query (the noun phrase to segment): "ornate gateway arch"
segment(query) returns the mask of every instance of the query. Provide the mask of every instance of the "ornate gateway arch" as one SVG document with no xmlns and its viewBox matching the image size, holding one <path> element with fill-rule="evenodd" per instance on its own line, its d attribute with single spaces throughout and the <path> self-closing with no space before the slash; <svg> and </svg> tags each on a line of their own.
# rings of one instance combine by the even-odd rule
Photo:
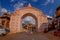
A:
<svg viewBox="0 0 60 40">
<path fill-rule="evenodd" d="M 43 27 L 41 26 L 43 23 L 47 23 L 48 22 L 47 18 L 42 12 L 42 11 L 35 8 L 31 7 L 30 3 L 28 6 L 17 10 L 16 11 L 11 17 L 10 24 L 10 32 L 13 33 L 19 32 L 23 32 L 24 30 L 22 26 L 22 18 L 26 17 L 27 16 L 31 16 L 35 19 L 37 24 L 36 29 L 36 31 L 40 32 L 40 30 L 41 32 L 40 27 Z"/>
</svg>

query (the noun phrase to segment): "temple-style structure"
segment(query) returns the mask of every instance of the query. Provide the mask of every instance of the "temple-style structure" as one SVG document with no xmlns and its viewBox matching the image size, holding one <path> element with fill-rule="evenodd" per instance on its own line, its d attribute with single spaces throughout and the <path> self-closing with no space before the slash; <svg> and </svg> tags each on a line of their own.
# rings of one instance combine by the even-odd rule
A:
<svg viewBox="0 0 60 40">
<path fill-rule="evenodd" d="M 41 31 L 45 30 L 43 29 L 47 27 L 48 19 L 47 21 L 47 16 L 44 15 L 42 11 L 38 9 L 33 7 L 29 4 L 27 5 L 29 6 L 21 8 L 17 10 L 11 15 L 10 20 L 10 26 L 9 24 L 10 29 L 10 33 L 14 33 L 21 32 L 25 31 L 25 29 L 23 29 L 22 24 L 22 20 L 24 17 L 31 16 L 36 20 L 36 26 L 35 31 L 39 32 L 43 32 Z"/>
</svg>

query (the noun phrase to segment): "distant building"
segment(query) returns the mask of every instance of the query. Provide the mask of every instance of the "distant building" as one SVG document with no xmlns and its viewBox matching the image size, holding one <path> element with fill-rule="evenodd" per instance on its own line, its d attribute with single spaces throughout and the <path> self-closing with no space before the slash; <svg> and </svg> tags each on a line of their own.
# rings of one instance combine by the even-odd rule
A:
<svg viewBox="0 0 60 40">
<path fill-rule="evenodd" d="M 56 10 L 56 17 L 59 21 L 60 19 L 60 5 Z"/>
<path fill-rule="evenodd" d="M 60 5 L 56 10 L 56 19 L 58 20 L 57 24 L 58 22 L 58 27 L 60 30 Z"/>
<path fill-rule="evenodd" d="M 52 23 L 54 24 L 57 23 L 55 24 L 59 23 L 60 19 L 60 6 L 58 6 L 55 13 L 54 17 L 52 19 Z"/>
<path fill-rule="evenodd" d="M 9 28 L 10 16 L 10 14 L 6 13 L 5 13 L 1 16 L 0 17 L 0 25 L 1 25 L 5 28 Z"/>
<path fill-rule="evenodd" d="M 47 16 L 48 22 L 48 24 L 52 24 L 52 20 L 53 18 L 49 16 Z"/>
</svg>

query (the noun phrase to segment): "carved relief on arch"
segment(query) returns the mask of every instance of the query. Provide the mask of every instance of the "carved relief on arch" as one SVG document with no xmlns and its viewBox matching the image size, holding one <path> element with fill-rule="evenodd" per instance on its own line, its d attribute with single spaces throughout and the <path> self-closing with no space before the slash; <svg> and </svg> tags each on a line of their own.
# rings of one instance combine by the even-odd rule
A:
<svg viewBox="0 0 60 40">
<path fill-rule="evenodd" d="M 23 18 L 27 16 L 31 16 L 37 20 L 37 18 L 34 14 L 30 13 L 28 13 L 24 14 L 21 18 Z"/>
</svg>

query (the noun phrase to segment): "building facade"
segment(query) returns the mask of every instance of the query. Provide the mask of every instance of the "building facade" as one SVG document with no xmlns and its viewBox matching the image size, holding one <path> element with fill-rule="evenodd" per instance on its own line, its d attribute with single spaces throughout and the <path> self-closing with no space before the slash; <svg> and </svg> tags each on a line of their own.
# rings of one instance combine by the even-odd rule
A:
<svg viewBox="0 0 60 40">
<path fill-rule="evenodd" d="M 5 13 L 1 16 L 0 17 L 0 25 L 1 25 L 5 28 L 9 28 L 10 16 L 9 14 Z"/>
<path fill-rule="evenodd" d="M 58 19 L 57 26 L 58 24 L 58 29 L 60 29 L 60 5 L 56 10 L 56 15 L 55 13 L 56 17 L 57 21 Z"/>
<path fill-rule="evenodd" d="M 44 15 L 41 10 L 39 10 L 33 7 L 29 4 L 27 7 L 21 8 L 17 10 L 11 15 L 10 20 L 10 26 L 9 24 L 10 29 L 10 33 L 11 33 L 24 32 L 25 29 L 23 29 L 22 24 L 22 20 L 24 17 L 31 16 L 36 20 L 36 29 L 34 29 L 38 32 L 42 32 L 44 29 L 45 28 L 47 27 L 48 19 L 47 21 L 47 16 Z"/>
</svg>

